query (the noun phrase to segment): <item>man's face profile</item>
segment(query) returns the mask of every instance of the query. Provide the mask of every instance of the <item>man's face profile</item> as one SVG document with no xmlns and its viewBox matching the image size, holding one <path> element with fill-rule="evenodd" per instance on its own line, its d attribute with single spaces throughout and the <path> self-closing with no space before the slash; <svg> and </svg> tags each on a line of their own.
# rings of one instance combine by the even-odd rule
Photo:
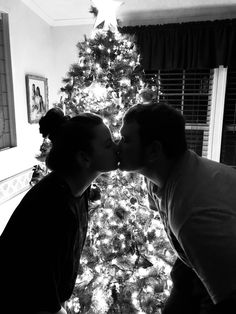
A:
<svg viewBox="0 0 236 314">
<path fill-rule="evenodd" d="M 135 171 L 143 167 L 144 160 L 143 156 L 144 156 L 140 138 L 139 131 L 139 127 L 138 123 L 134 121 L 135 122 L 124 122 L 120 131 L 121 135 L 121 140 L 119 144 L 119 167 L 121 170 L 130 171 Z"/>
</svg>

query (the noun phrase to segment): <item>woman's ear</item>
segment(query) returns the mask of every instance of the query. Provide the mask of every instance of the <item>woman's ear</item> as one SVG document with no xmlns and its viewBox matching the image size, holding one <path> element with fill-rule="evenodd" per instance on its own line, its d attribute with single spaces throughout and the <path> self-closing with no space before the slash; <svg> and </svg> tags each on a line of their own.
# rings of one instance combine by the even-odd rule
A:
<svg viewBox="0 0 236 314">
<path fill-rule="evenodd" d="M 162 153 L 162 144 L 158 141 L 156 140 L 154 141 L 150 144 L 149 145 L 147 151 L 147 159 L 149 162 L 153 162 L 157 161 L 160 157 Z"/>
</svg>

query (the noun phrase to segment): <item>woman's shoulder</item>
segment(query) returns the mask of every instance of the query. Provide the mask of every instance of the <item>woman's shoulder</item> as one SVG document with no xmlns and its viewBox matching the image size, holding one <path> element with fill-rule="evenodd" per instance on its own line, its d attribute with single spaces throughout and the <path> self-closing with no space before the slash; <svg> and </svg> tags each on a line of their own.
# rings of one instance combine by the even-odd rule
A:
<svg viewBox="0 0 236 314">
<path fill-rule="evenodd" d="M 25 196 L 23 200 L 25 203 L 30 203 L 32 207 L 36 208 L 39 206 L 46 208 L 50 206 L 52 211 L 56 206 L 60 208 L 64 206 L 69 201 L 70 197 L 70 192 L 68 187 L 64 181 L 53 173 L 50 173 L 39 181 L 39 182 L 32 187 Z"/>
</svg>

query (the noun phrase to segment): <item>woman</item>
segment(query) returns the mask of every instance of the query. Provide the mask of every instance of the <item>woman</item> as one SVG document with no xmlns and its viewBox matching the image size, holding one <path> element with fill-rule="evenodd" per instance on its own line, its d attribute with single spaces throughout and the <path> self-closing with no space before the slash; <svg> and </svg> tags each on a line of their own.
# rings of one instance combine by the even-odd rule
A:
<svg viewBox="0 0 236 314">
<path fill-rule="evenodd" d="M 60 305 L 71 297 L 76 278 L 78 266 L 86 235 L 88 220 L 87 214 L 88 202 L 88 192 L 91 182 L 102 173 L 117 169 L 117 155 L 116 146 L 112 140 L 110 132 L 103 122 L 100 116 L 89 113 L 84 113 L 70 119 L 55 119 L 51 119 L 53 123 L 50 127 L 50 134 L 45 129 L 45 125 L 40 125 L 40 131 L 45 136 L 51 136 L 52 146 L 47 159 L 47 165 L 52 171 L 31 189 L 22 200 L 14 212 L 0 238 L 0 305 L 1 313 L 10 314 L 21 312 L 29 314 L 47 314 L 51 313 L 66 314 L 65 309 Z"/>
</svg>

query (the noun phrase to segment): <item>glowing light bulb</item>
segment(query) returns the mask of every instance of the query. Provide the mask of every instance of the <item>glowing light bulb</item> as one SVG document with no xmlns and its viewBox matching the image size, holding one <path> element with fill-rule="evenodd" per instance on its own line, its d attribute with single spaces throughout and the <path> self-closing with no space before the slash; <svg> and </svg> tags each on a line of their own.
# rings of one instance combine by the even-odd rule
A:
<svg viewBox="0 0 236 314">
<path fill-rule="evenodd" d="M 154 246 L 150 244 L 147 245 L 149 251 L 152 251 L 150 252 L 154 251 Z"/>
<path fill-rule="evenodd" d="M 118 139 L 120 137 L 120 133 L 118 132 L 114 132 L 113 134 L 115 139 Z"/>
</svg>

